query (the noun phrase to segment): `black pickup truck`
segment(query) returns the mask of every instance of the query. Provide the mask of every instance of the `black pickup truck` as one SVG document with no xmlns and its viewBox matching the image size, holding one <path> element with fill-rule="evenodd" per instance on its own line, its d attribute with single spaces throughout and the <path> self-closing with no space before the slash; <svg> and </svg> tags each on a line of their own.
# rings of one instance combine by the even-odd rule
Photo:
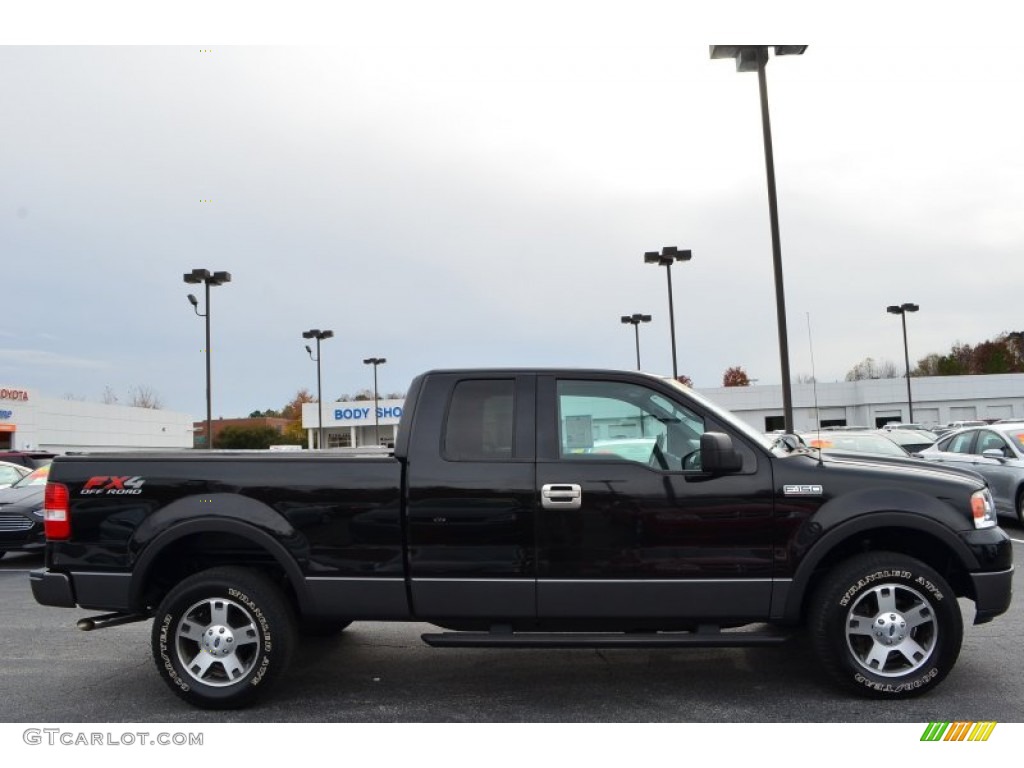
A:
<svg viewBox="0 0 1024 768">
<path fill-rule="evenodd" d="M 974 601 L 974 623 L 990 621 L 1010 605 L 1013 566 L 1010 539 L 997 525 L 991 494 L 978 476 L 927 465 L 824 458 L 789 439 L 769 439 L 680 384 L 645 374 L 594 370 L 444 370 L 422 374 L 411 385 L 393 456 L 357 458 L 324 452 L 131 454 L 60 457 L 54 461 L 45 498 L 46 562 L 30 576 L 34 597 L 42 604 L 106 611 L 78 623 L 83 630 L 153 618 L 152 649 L 158 672 L 177 695 L 201 707 L 224 708 L 246 705 L 284 676 L 300 633 L 337 633 L 352 621 L 424 621 L 441 628 L 422 637 L 430 646 L 520 648 L 648 648 L 776 644 L 802 629 L 828 675 L 853 692 L 897 699 L 933 689 L 954 666 L 964 632 L 959 597 Z"/>
</svg>

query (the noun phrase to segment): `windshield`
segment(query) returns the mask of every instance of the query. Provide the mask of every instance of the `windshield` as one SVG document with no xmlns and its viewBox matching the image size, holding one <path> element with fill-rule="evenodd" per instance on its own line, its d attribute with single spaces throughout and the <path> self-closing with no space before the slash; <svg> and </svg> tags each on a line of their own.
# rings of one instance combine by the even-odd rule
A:
<svg viewBox="0 0 1024 768">
<path fill-rule="evenodd" d="M 705 409 L 726 424 L 733 428 L 758 445 L 768 451 L 772 450 L 776 441 L 772 438 L 763 434 L 750 425 L 697 392 L 675 380 L 669 378 L 665 380 L 674 386 L 690 398 L 696 401 Z"/>
<path fill-rule="evenodd" d="M 46 484 L 51 466 L 47 465 L 35 470 L 22 478 L 10 487 L 19 488 Z"/>
</svg>

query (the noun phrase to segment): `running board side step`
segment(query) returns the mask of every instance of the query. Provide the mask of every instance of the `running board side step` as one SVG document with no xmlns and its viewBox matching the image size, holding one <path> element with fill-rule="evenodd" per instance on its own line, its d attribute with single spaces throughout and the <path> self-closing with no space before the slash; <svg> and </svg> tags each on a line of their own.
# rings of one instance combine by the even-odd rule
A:
<svg viewBox="0 0 1024 768">
<path fill-rule="evenodd" d="M 494 648 L 550 648 L 573 649 L 600 648 L 633 648 L 728 647 L 775 646 L 787 641 L 791 635 L 775 632 L 723 632 L 715 628 L 702 628 L 696 632 L 606 633 L 575 632 L 569 633 L 549 633 L 537 632 L 517 633 L 496 631 L 488 632 L 458 632 L 424 633 L 420 638 L 431 647 L 473 648 L 485 647 Z"/>
</svg>

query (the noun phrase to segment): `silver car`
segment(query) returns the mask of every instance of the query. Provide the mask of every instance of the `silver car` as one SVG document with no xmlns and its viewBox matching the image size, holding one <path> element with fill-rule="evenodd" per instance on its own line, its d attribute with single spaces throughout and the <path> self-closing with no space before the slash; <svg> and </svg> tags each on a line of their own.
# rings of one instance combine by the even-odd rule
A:
<svg viewBox="0 0 1024 768">
<path fill-rule="evenodd" d="M 998 513 L 1013 517 L 1024 525 L 1024 421 L 1018 421 L 966 428 L 943 436 L 934 445 L 919 452 L 921 458 L 952 466 L 974 470 L 986 479 L 993 495 Z"/>
</svg>

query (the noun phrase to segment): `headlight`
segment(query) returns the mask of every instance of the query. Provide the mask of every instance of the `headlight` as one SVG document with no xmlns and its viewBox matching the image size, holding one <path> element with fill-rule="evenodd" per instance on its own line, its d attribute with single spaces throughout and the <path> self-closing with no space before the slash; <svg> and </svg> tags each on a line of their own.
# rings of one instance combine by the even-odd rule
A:
<svg viewBox="0 0 1024 768">
<path fill-rule="evenodd" d="M 974 524 L 977 529 L 982 529 L 996 526 L 997 524 L 995 507 L 993 498 L 988 488 L 973 493 L 971 499 L 971 505 Z"/>
</svg>

